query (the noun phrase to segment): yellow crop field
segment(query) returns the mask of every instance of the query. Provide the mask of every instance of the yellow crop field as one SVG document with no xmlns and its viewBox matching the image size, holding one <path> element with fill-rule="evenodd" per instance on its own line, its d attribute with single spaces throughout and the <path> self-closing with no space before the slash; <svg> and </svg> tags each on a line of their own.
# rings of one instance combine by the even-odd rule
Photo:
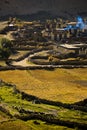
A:
<svg viewBox="0 0 87 130">
<path fill-rule="evenodd" d="M 25 71 L 27 70 L 21 71 L 22 70 L 6 71 L 1 71 L 0 74 L 0 79 L 5 80 L 3 81 L 9 82 L 15 84 L 16 84 L 17 88 L 29 94 L 34 95 L 43 99 L 46 99 L 56 101 L 60 101 L 66 103 L 72 103 L 80 101 L 87 98 L 87 72 L 86 74 L 87 69 L 85 68 L 80 68 L 78 69 L 55 69 L 54 71 L 42 70 L 31 70 Z"/>
</svg>

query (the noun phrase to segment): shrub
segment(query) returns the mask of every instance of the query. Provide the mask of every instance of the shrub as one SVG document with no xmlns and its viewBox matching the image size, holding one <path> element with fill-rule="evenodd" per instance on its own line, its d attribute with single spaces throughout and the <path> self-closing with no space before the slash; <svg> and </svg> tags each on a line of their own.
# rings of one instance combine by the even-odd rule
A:
<svg viewBox="0 0 87 130">
<path fill-rule="evenodd" d="M 3 59 L 8 59 L 8 58 L 12 52 L 12 48 L 11 50 L 12 46 L 12 45 L 11 41 L 5 38 L 1 38 L 0 41 L 0 58 Z"/>
</svg>

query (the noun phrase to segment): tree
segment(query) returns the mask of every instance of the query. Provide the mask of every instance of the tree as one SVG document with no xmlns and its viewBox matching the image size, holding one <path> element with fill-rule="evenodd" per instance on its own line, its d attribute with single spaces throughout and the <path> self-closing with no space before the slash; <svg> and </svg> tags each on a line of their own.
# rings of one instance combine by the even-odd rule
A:
<svg viewBox="0 0 87 130">
<path fill-rule="evenodd" d="M 1 38 L 0 41 L 0 59 L 9 59 L 7 58 L 11 55 L 12 51 L 12 45 L 11 41 L 6 38 Z"/>
</svg>

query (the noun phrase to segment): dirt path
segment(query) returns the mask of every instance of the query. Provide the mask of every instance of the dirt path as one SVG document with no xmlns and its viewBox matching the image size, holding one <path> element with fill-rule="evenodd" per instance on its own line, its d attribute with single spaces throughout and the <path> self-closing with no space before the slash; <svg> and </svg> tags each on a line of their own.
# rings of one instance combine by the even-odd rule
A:
<svg viewBox="0 0 87 130">
<path fill-rule="evenodd" d="M 32 66 L 33 64 L 28 62 L 28 58 L 25 58 L 25 59 L 18 62 L 14 61 L 13 60 L 12 65 L 18 66 L 29 67 L 27 66 Z"/>
<path fill-rule="evenodd" d="M 31 57 L 35 55 L 37 55 L 37 53 L 42 53 L 40 52 L 38 52 L 30 55 L 26 57 L 28 58 L 26 58 L 20 61 L 14 61 L 10 64 L 12 65 L 17 66 L 29 67 L 27 66 L 39 66 L 41 65 L 37 65 L 29 61 L 29 57 Z M 43 54 L 44 53 L 49 51 L 42 51 Z"/>
</svg>

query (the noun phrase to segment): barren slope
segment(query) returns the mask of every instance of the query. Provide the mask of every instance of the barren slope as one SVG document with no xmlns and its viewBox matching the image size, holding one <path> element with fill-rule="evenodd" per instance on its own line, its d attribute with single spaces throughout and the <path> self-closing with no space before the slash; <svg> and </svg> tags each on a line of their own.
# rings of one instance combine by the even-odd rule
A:
<svg viewBox="0 0 87 130">
<path fill-rule="evenodd" d="M 85 0 L 0 0 L 0 14 L 1 16 L 10 14 L 21 15 L 31 14 L 36 13 L 40 11 L 45 11 L 49 12 L 48 11 L 52 13 L 52 14 L 61 15 L 66 15 L 68 11 L 69 14 L 68 15 L 74 14 L 76 15 L 78 13 L 82 13 L 83 11 L 84 15 L 86 11 L 87 13 L 87 7 L 86 9 L 87 1 Z"/>
</svg>

